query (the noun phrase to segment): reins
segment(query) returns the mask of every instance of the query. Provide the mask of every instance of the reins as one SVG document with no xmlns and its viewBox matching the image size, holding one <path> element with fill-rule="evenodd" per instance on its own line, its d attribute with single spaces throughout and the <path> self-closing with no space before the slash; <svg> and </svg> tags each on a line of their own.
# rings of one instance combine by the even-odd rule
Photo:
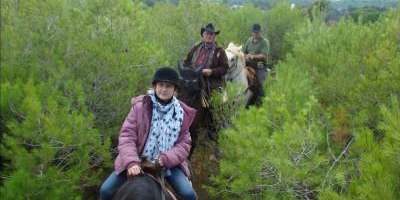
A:
<svg viewBox="0 0 400 200">
<path fill-rule="evenodd" d="M 168 193 L 170 197 L 174 200 L 178 200 L 177 198 L 171 190 L 167 187 L 166 188 L 165 179 L 165 175 L 163 171 L 160 172 L 160 177 L 157 178 L 151 174 L 146 172 L 141 172 L 145 175 L 151 178 L 157 183 L 160 185 L 161 189 L 161 194 L 162 200 L 166 200 L 165 193 Z"/>
</svg>

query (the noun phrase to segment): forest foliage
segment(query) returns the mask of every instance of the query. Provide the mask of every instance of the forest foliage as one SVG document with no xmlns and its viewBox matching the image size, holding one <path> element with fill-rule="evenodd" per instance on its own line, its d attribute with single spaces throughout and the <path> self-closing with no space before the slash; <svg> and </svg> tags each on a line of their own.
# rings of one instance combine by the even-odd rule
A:
<svg viewBox="0 0 400 200">
<path fill-rule="evenodd" d="M 215 197 L 225 199 L 378 199 L 400 199 L 399 189 L 400 185 L 398 165 L 400 161 L 398 143 L 399 129 L 400 71 L 400 12 L 388 12 L 376 22 L 364 24 L 344 19 L 334 25 L 328 26 L 318 20 L 306 23 L 294 32 L 287 34 L 287 41 L 294 46 L 285 59 L 276 66 L 276 77 L 265 85 L 267 93 L 262 108 L 253 108 L 241 113 L 233 123 L 232 128 L 222 131 L 220 146 L 223 155 L 220 164 L 220 172 L 214 179 L 214 184 L 210 188 Z"/>
<path fill-rule="evenodd" d="M 75 0 L 35 0 L 29 1 L 1 0 L 1 45 L 0 152 L 1 166 L 0 195 L 6 199 L 84 199 L 95 198 L 100 184 L 112 169 L 115 141 L 120 126 L 129 109 L 131 97 L 145 92 L 150 85 L 152 73 L 160 66 L 174 66 L 200 38 L 200 27 L 212 21 L 221 32 L 217 39 L 219 45 L 226 47 L 229 42 L 243 44 L 249 36 L 252 23 L 261 23 L 265 35 L 270 41 L 277 76 L 269 79 L 266 85 L 267 94 L 261 107 L 246 110 L 222 105 L 215 113 L 221 130 L 219 142 L 221 152 L 220 169 L 208 189 L 215 199 L 272 199 L 301 198 L 342 199 L 387 197 L 383 199 L 399 199 L 399 142 L 400 44 L 399 12 L 389 11 L 373 23 L 360 23 L 351 19 L 343 19 L 335 25 L 328 26 L 321 20 L 309 20 L 308 12 L 300 9 L 291 10 L 288 3 L 278 4 L 266 11 L 249 4 L 237 9 L 222 4 L 205 1 L 184 0 L 177 4 L 157 3 L 151 7 L 139 1 L 123 0 L 112 1 L 106 0 L 85 1 Z M 217 104 L 221 100 L 215 97 Z"/>
</svg>

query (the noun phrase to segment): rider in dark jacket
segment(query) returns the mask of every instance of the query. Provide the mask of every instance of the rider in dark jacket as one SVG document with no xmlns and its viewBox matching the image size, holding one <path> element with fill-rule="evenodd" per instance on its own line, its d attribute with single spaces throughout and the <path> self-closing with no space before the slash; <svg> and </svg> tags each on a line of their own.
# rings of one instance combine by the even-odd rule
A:
<svg viewBox="0 0 400 200">
<path fill-rule="evenodd" d="M 227 57 L 223 48 L 218 46 L 215 40 L 216 36 L 221 32 L 216 30 L 211 22 L 204 27 L 200 31 L 202 37 L 202 41 L 191 48 L 191 49 L 184 60 L 184 66 L 190 67 L 201 70 L 206 82 L 206 89 L 208 96 L 215 89 L 223 87 L 225 83 L 223 77 L 226 73 L 228 68 L 228 62 Z"/>
</svg>

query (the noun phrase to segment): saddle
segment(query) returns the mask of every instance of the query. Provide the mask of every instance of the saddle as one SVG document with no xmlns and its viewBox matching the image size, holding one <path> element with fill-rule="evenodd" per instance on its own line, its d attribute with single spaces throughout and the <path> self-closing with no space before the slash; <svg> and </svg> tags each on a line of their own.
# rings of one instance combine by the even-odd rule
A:
<svg viewBox="0 0 400 200">
<path fill-rule="evenodd" d="M 162 193 L 161 195 L 163 200 L 165 200 L 165 194 L 168 194 L 171 198 L 173 200 L 178 200 L 171 187 L 166 184 L 165 181 L 164 171 L 163 169 L 157 161 L 153 163 L 149 161 L 146 158 L 142 158 L 141 167 L 143 174 L 148 176 L 154 180 L 154 181 L 160 185 Z"/>
<path fill-rule="evenodd" d="M 254 68 L 249 66 L 246 66 L 245 68 L 246 72 L 246 76 L 248 81 L 248 85 L 250 90 L 254 91 L 254 89 L 259 87 L 259 84 L 257 80 L 256 72 Z"/>
</svg>

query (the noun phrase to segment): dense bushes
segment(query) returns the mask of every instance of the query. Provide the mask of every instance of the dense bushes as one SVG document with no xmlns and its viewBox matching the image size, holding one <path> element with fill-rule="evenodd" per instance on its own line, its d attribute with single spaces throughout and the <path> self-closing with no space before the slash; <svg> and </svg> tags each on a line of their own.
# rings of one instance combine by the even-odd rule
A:
<svg viewBox="0 0 400 200">
<path fill-rule="evenodd" d="M 389 12 L 373 24 L 358 24 L 348 20 L 344 20 L 333 26 L 328 26 L 316 20 L 298 29 L 287 37 L 294 48 L 284 61 L 277 66 L 276 80 L 268 82 L 263 106 L 260 110 L 254 109 L 241 113 L 234 122 L 232 128 L 224 131 L 220 141 L 223 155 L 220 165 L 220 174 L 214 178 L 214 186 L 210 189 L 216 198 L 231 199 L 292 199 L 297 198 L 344 199 L 375 199 L 379 198 L 398 199 L 400 183 L 397 178 L 400 171 L 393 166 L 398 165 L 398 140 L 392 140 L 397 133 L 392 132 L 398 127 L 398 102 L 400 98 L 400 54 L 398 33 L 400 29 L 398 12 Z"/>
<path fill-rule="evenodd" d="M 274 61 L 285 59 L 276 68 L 276 77 L 268 82 L 263 107 L 243 111 L 232 101 L 224 103 L 219 95 L 212 98 L 218 128 L 226 128 L 233 121 L 232 128 L 224 129 L 220 137 L 221 152 L 220 173 L 209 190 L 216 198 L 235 199 L 268 198 L 317 198 L 326 199 L 359 197 L 373 199 L 375 195 L 389 199 L 399 199 L 398 162 L 399 97 L 400 93 L 399 14 L 394 12 L 383 15 L 376 23 L 360 24 L 344 20 L 330 27 L 315 19 L 309 23 L 300 10 L 290 10 L 288 4 L 279 4 L 267 11 L 248 5 L 234 10 L 224 5 L 203 1 L 185 0 L 176 5 L 164 3 L 150 7 L 138 1 L 123 0 L 115 1 L 69 1 L 63 0 L 25 1 L 3 0 L 1 4 L 1 123 L 1 196 L 7 199 L 80 199 L 95 198 L 89 191 L 96 191 L 104 176 L 110 172 L 112 163 L 109 138 L 115 137 L 123 119 L 129 109 L 130 97 L 144 92 L 150 84 L 151 75 L 159 65 L 173 65 L 184 56 L 190 47 L 200 39 L 200 26 L 213 21 L 221 32 L 217 39 L 221 46 L 226 46 L 229 42 L 242 43 L 249 37 L 251 25 L 256 22 L 261 23 L 271 43 Z M 230 99 L 235 100 L 234 85 L 229 85 L 228 92 Z"/>
<path fill-rule="evenodd" d="M 109 138 L 116 136 L 122 121 L 129 109 L 130 97 L 146 91 L 152 74 L 159 65 L 173 65 L 184 56 L 191 46 L 200 40 L 200 27 L 211 21 L 222 31 L 217 40 L 221 46 L 225 46 L 230 42 L 242 43 L 249 37 L 251 24 L 258 22 L 267 27 L 267 33 L 272 35 L 276 48 L 283 46 L 283 38 L 287 30 L 293 30 L 304 18 L 296 12 L 276 22 L 268 16 L 281 16 L 280 12 L 288 12 L 289 5 L 283 5 L 276 11 L 266 12 L 250 5 L 237 9 L 231 9 L 224 5 L 203 1 L 185 0 L 176 5 L 164 3 L 149 7 L 139 1 L 124 0 L 112 1 L 68 1 L 64 0 L 28 1 L 3 0 L 1 4 L 1 128 L 1 195 L 8 199 L 28 198 L 32 199 L 61 198 L 65 199 L 94 198 L 89 192 L 95 192 L 101 181 L 111 170 L 112 159 L 109 152 L 110 145 Z M 235 107 L 223 107 L 217 118 L 221 127 L 226 126 L 225 117 L 220 113 L 232 113 Z M 273 34 L 274 27 L 281 27 L 279 34 Z"/>
<path fill-rule="evenodd" d="M 200 27 L 209 22 L 214 22 L 221 33 L 217 39 L 221 46 L 225 46 L 232 41 L 239 44 L 243 43 L 250 36 L 250 28 L 253 23 L 258 22 L 265 26 L 272 45 L 282 56 L 287 50 L 282 50 L 284 45 L 283 38 L 286 32 L 290 31 L 304 19 L 297 10 L 288 14 L 289 6 L 285 4 L 269 12 L 265 12 L 250 5 L 234 10 L 222 5 L 189 0 L 183 1 L 177 6 L 169 4 L 157 4 L 152 7 L 148 7 L 141 3 L 128 0 L 115 1 L 39 1 L 21 2 L 9 0 L 2 2 L 2 49 L 8 49 L 1 54 L 3 68 L 18 66 L 18 69 L 10 70 L 13 76 L 26 76 L 31 73 L 40 80 L 59 73 L 59 68 L 66 68 L 71 72 L 66 79 L 76 79 L 81 80 L 87 99 L 87 104 L 90 110 L 94 113 L 96 126 L 102 129 L 101 133 L 109 136 L 116 132 L 129 106 L 129 97 L 144 91 L 150 77 L 155 68 L 160 65 L 175 65 L 200 38 Z M 278 58 L 278 54 L 273 55 Z"/>
<path fill-rule="evenodd" d="M 93 117 L 86 109 L 83 91 L 80 85 L 70 81 L 56 85 L 58 83 L 43 81 L 37 83 L 32 79 L 28 79 L 25 83 L 20 80 L 14 80 L 13 82 L 3 81 L 1 89 L 2 126 L 6 126 L 6 130 L 2 138 L 1 155 L 6 162 L 3 167 L 2 172 L 3 176 L 7 177 L 0 191 L 2 197 L 6 199 L 45 199 L 49 197 L 56 199 L 73 199 L 80 197 L 98 184 L 102 171 L 101 167 L 109 165 L 106 161 L 110 159 L 109 153 L 100 142 L 100 136 L 97 130 L 93 128 Z"/>
</svg>

